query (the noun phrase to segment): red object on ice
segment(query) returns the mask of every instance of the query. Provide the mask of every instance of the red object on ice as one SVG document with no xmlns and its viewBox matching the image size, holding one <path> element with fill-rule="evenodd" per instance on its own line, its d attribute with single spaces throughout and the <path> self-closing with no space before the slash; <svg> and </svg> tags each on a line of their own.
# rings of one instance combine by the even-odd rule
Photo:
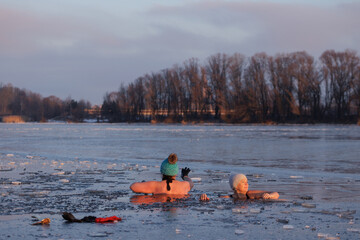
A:
<svg viewBox="0 0 360 240">
<path fill-rule="evenodd" d="M 110 222 L 121 221 L 122 219 L 118 217 L 114 216 L 110 216 L 112 217 L 100 218 L 96 218 L 95 221 L 97 223 L 105 223 Z"/>
</svg>

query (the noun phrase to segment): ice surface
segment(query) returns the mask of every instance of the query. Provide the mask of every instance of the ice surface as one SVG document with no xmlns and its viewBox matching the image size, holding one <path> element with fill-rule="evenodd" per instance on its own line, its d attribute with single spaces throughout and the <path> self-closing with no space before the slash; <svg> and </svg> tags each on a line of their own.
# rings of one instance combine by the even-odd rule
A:
<svg viewBox="0 0 360 240">
<path fill-rule="evenodd" d="M 29 124 L 15 125 L 0 124 L 0 230 L 6 238 L 15 239 L 38 238 L 63 239 L 106 237 L 116 239 L 143 239 L 150 238 L 163 239 L 236 239 L 241 236 L 247 239 L 318 239 L 318 233 L 324 233 L 321 238 L 328 239 L 355 239 L 359 236 L 360 188 L 359 140 L 360 127 L 347 125 L 322 125 L 268 126 L 244 125 L 164 125 L 134 124 Z M 195 181 L 195 186 L 186 199 L 153 199 L 151 204 L 134 204 L 134 195 L 128 188 L 133 181 L 160 180 L 159 165 L 172 151 L 178 154 L 180 168 L 187 167 L 191 169 L 189 176 Z M 228 179 L 230 173 L 245 173 L 248 177 L 250 189 L 278 191 L 283 201 L 235 201 L 218 197 L 231 194 Z M 63 211 L 75 212 L 79 217 L 94 215 L 102 217 L 116 215 L 123 217 L 123 221 L 112 225 L 65 224 L 60 214 Z M 34 214 L 40 219 L 51 217 L 51 225 L 47 228 L 30 226 Z M 206 193 L 211 200 L 205 203 L 199 201 L 200 193 Z"/>
</svg>

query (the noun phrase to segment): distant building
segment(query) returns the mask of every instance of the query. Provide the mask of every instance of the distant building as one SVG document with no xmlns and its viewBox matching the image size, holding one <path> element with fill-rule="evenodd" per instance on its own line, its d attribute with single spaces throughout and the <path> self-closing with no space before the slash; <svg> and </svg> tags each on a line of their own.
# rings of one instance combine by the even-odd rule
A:
<svg viewBox="0 0 360 240">
<path fill-rule="evenodd" d="M 0 122 L 7 123 L 24 123 L 25 121 L 25 120 L 22 116 L 16 115 L 10 115 L 8 116 L 0 116 Z"/>
</svg>

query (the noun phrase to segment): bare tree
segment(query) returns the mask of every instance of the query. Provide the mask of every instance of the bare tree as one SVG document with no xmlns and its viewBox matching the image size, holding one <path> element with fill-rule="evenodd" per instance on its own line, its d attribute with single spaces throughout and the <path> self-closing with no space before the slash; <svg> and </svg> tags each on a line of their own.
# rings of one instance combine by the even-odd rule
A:
<svg viewBox="0 0 360 240">
<path fill-rule="evenodd" d="M 305 52 L 298 52 L 291 54 L 293 61 L 292 74 L 294 78 L 295 82 L 295 91 L 297 98 L 297 102 L 299 110 L 299 115 L 301 120 L 304 121 L 304 118 L 316 120 L 319 120 L 320 116 L 320 112 L 321 86 L 321 81 L 318 70 L 316 68 L 315 62 L 313 57 L 309 55 Z"/>
<path fill-rule="evenodd" d="M 105 93 L 103 103 L 101 109 L 102 114 L 100 114 L 111 122 L 118 122 L 122 119 L 120 119 L 121 113 L 119 107 L 118 101 L 119 97 L 119 92 L 113 92 L 109 93 Z"/>
<path fill-rule="evenodd" d="M 294 115 L 299 115 L 299 110 L 297 104 L 296 106 L 295 98 L 293 94 L 295 88 L 294 81 L 293 69 L 295 64 L 292 58 L 291 54 L 281 54 L 283 55 L 278 55 L 274 58 L 271 58 L 270 63 L 271 81 L 273 89 L 273 97 L 274 101 L 273 106 L 273 112 L 274 118 L 278 121 L 284 122 L 288 120 L 293 120 Z"/>
<path fill-rule="evenodd" d="M 269 57 L 264 53 L 258 53 L 251 57 L 249 65 L 245 70 L 244 103 L 246 105 L 246 117 L 245 121 L 256 122 L 265 122 L 268 118 L 270 107 L 270 98 L 268 74 L 268 65 Z"/>
<path fill-rule="evenodd" d="M 170 69 L 166 69 L 162 71 L 162 78 L 164 79 L 165 83 L 165 89 L 166 103 L 167 115 L 169 116 L 175 112 L 177 111 L 177 107 L 173 102 L 177 100 L 174 98 L 176 94 L 174 91 L 175 90 L 174 85 L 172 73 L 172 70 Z"/>
<path fill-rule="evenodd" d="M 357 69 L 355 73 L 355 76 L 351 84 L 352 84 L 352 95 L 351 99 L 356 108 L 357 118 L 358 124 L 360 124 L 360 64 L 358 64 Z"/>
<path fill-rule="evenodd" d="M 47 119 L 52 119 L 58 117 L 60 117 L 63 113 L 63 101 L 59 98 L 55 96 L 50 96 L 43 99 L 43 100 L 44 118 Z"/>
<path fill-rule="evenodd" d="M 145 107 L 145 94 L 144 83 L 144 79 L 141 77 L 136 80 L 135 81 L 135 112 L 137 116 L 141 116 L 140 115 L 142 111 Z"/>
<path fill-rule="evenodd" d="M 153 75 L 146 75 L 145 78 L 146 79 L 145 84 L 146 94 L 145 96 L 147 108 L 151 110 L 152 119 L 156 120 L 156 114 L 160 107 L 159 102 L 159 96 L 158 83 L 157 85 L 158 78 L 156 74 L 151 74 Z"/>
<path fill-rule="evenodd" d="M 211 88 L 208 83 L 206 71 L 205 67 L 201 67 L 200 72 L 201 70 L 200 90 L 201 88 L 201 98 L 200 102 L 201 116 L 210 114 L 211 106 L 212 93 Z"/>
<path fill-rule="evenodd" d="M 0 114 L 4 115 L 11 114 L 12 114 L 12 110 L 9 107 L 12 101 L 13 101 L 14 95 L 13 91 L 14 89 L 12 85 L 10 84 L 5 85 L 1 84 L 0 85 Z"/>
<path fill-rule="evenodd" d="M 130 117 L 130 99 L 128 93 L 128 88 L 125 87 L 123 83 L 120 86 L 117 96 L 117 101 L 118 107 L 120 114 L 119 119 L 120 117 L 121 121 L 129 121 Z"/>
<path fill-rule="evenodd" d="M 217 54 L 212 56 L 208 60 L 208 64 L 206 68 L 207 70 L 208 77 L 210 80 L 210 85 L 212 89 L 212 97 L 214 102 L 215 112 L 215 118 L 220 118 L 222 114 L 226 114 L 229 108 L 228 101 L 228 92 L 227 75 L 229 64 L 228 57 L 224 54 Z"/>
<path fill-rule="evenodd" d="M 322 72 L 325 84 L 325 106 L 328 113 L 331 109 L 332 104 L 334 100 L 336 107 L 336 116 L 337 120 L 343 120 L 345 116 L 349 114 L 351 86 L 355 78 L 355 74 L 357 70 L 359 63 L 359 58 L 354 51 L 347 50 L 343 52 L 336 52 L 333 50 L 328 50 L 323 53 L 320 58 L 322 65 Z"/>
<path fill-rule="evenodd" d="M 123 106 L 126 113 L 126 120 L 129 121 L 134 121 L 136 116 L 137 109 L 136 102 L 136 96 L 134 83 L 130 83 L 127 88 L 124 94 L 124 98 L 126 101 Z"/>
<path fill-rule="evenodd" d="M 126 90 L 126 94 L 124 97 L 128 99 L 126 99 L 126 103 L 123 101 L 125 105 L 128 121 L 136 121 L 140 120 L 141 116 L 141 113 L 145 106 L 145 92 L 143 83 L 144 79 L 141 77 L 137 79 L 136 78 L 135 83 L 130 83 L 127 88 Z"/>
<path fill-rule="evenodd" d="M 183 112 L 185 109 L 184 105 L 183 100 L 186 97 L 182 94 L 185 92 L 185 89 L 182 76 L 183 69 L 177 65 L 172 69 L 171 74 L 172 83 L 171 85 L 172 89 L 171 91 L 173 95 L 172 94 L 171 101 L 171 107 L 173 110 L 174 114 L 176 118 L 180 118 L 182 116 L 180 116 Z"/>
<path fill-rule="evenodd" d="M 229 103 L 230 107 L 233 111 L 232 117 L 235 122 L 241 121 L 244 116 L 246 112 L 244 105 L 242 94 L 243 90 L 243 75 L 246 63 L 246 58 L 243 54 L 236 53 L 229 58 L 228 79 L 229 77 Z"/>
<path fill-rule="evenodd" d="M 162 71 L 162 74 L 165 81 L 165 88 L 167 112 L 167 116 L 175 119 L 179 117 L 178 114 L 182 111 L 180 103 L 181 101 L 181 97 L 183 86 L 182 88 L 181 75 L 182 70 L 177 66 L 173 66 L 175 67 L 171 69 L 166 69 Z"/>
<path fill-rule="evenodd" d="M 192 117 L 197 117 L 199 111 L 201 107 L 202 97 L 202 82 L 200 68 L 198 61 L 198 59 L 193 58 L 191 59 L 190 59 L 184 63 L 184 84 L 188 93 L 188 98 L 189 104 L 188 102 L 190 113 L 194 116 Z"/>
</svg>

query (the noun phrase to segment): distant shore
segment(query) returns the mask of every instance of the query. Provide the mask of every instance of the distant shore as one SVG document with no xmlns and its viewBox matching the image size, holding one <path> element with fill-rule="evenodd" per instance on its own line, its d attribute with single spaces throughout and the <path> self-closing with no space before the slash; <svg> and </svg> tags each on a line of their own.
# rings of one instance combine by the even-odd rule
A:
<svg viewBox="0 0 360 240">
<path fill-rule="evenodd" d="M 55 119 L 57 120 L 52 119 L 40 121 L 27 121 L 27 118 L 22 116 L 16 115 L 11 115 L 9 116 L 5 116 L 0 118 L 0 123 L 24 123 L 28 122 L 35 123 L 51 123 L 55 122 L 62 123 L 100 123 L 98 124 L 105 123 L 130 123 L 128 124 L 137 123 L 164 124 L 181 124 L 186 125 L 191 124 L 189 125 L 202 124 L 228 124 L 230 125 L 235 124 L 239 124 L 270 125 L 303 125 L 309 124 L 313 125 L 320 124 L 346 124 L 353 125 L 355 124 L 360 126 L 360 120 L 351 122 L 347 121 L 341 122 L 294 122 L 296 121 L 288 122 L 281 122 L 267 121 L 262 123 L 254 122 L 227 122 L 219 120 L 206 121 L 204 120 L 191 120 L 187 121 L 183 120 L 179 121 L 176 121 L 171 118 L 167 118 L 159 120 L 139 121 L 110 122 L 109 120 L 105 119 L 98 119 L 94 118 L 90 119 L 84 119 L 81 121 L 75 121 L 64 119 Z"/>
</svg>

